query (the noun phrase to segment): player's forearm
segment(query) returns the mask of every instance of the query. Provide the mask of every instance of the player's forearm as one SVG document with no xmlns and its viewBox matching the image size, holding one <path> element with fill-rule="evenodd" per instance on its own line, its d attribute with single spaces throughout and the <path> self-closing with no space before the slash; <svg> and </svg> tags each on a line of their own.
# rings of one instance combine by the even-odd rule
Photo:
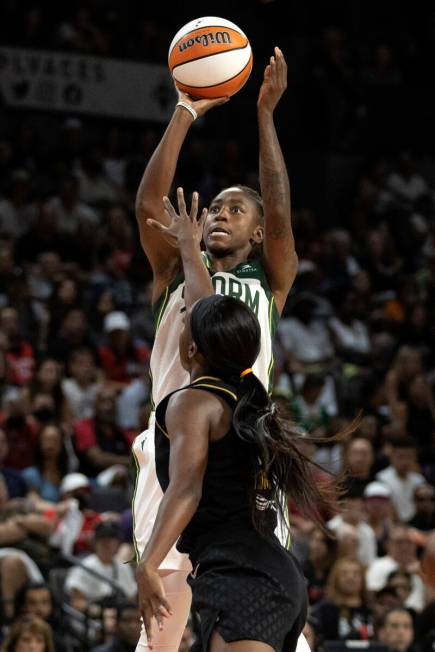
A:
<svg viewBox="0 0 435 652">
<path fill-rule="evenodd" d="M 153 568 L 157 569 L 175 544 L 195 513 L 201 498 L 201 491 L 192 489 L 182 490 L 169 486 L 161 502 L 151 536 L 141 558 L 141 562 Z"/>
<path fill-rule="evenodd" d="M 186 308 L 191 307 L 197 300 L 214 294 L 214 290 L 209 273 L 203 261 L 200 248 L 196 242 L 189 241 L 179 242 L 180 251 L 185 278 L 185 293 L 184 297 Z"/>
<path fill-rule="evenodd" d="M 136 216 L 140 227 L 146 218 L 158 219 L 162 212 L 162 196 L 168 195 L 172 184 L 180 151 L 193 120 L 188 112 L 180 107 L 176 108 L 169 124 L 160 142 L 148 163 L 139 186 L 136 198 Z"/>
<path fill-rule="evenodd" d="M 260 183 L 265 215 L 265 236 L 278 240 L 282 238 L 290 239 L 294 248 L 294 242 L 291 223 L 291 206 L 290 185 L 287 170 L 273 120 L 272 112 L 259 111 L 258 116 L 260 157 L 259 158 Z"/>
</svg>

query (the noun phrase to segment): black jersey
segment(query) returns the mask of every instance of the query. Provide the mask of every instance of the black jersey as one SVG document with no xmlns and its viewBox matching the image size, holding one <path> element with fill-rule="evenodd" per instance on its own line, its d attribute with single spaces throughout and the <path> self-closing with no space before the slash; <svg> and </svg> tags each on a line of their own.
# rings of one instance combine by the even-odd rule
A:
<svg viewBox="0 0 435 652">
<path fill-rule="evenodd" d="M 255 492 L 254 447 L 240 439 L 231 426 L 228 432 L 218 440 L 209 444 L 208 460 L 203 482 L 202 496 L 196 512 L 180 538 L 177 547 L 181 552 L 191 552 L 193 547 L 201 537 L 224 524 L 228 526 L 239 524 L 252 525 L 252 502 Z M 167 406 L 172 393 L 158 405 L 156 412 L 155 445 L 156 467 L 157 477 L 164 493 L 169 483 L 169 462 L 170 442 L 166 433 L 165 416 Z M 182 389 L 198 389 L 210 392 L 224 399 L 233 410 L 237 402 L 236 389 L 215 377 L 204 376 L 196 379 L 193 383 Z M 275 512 L 272 508 L 273 516 L 270 520 L 271 533 L 276 524 Z"/>
</svg>

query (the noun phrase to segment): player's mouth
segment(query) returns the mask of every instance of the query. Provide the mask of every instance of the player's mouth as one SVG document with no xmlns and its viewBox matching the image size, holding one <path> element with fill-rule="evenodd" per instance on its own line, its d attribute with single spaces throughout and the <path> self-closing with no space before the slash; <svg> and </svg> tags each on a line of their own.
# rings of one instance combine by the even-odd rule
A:
<svg viewBox="0 0 435 652">
<path fill-rule="evenodd" d="M 227 230 L 221 227 L 216 227 L 212 228 L 209 232 L 208 236 L 211 237 L 228 237 L 232 234 Z"/>
</svg>

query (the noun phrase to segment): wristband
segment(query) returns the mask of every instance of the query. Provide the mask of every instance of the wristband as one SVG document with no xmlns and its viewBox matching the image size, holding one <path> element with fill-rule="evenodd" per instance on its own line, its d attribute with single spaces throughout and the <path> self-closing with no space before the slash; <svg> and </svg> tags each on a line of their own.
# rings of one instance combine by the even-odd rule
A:
<svg viewBox="0 0 435 652">
<path fill-rule="evenodd" d="M 195 109 L 190 105 L 186 102 L 181 100 L 176 104 L 176 106 L 180 106 L 184 108 L 189 111 L 189 112 L 193 118 L 193 122 L 194 121 L 198 118 L 198 115 Z"/>
</svg>

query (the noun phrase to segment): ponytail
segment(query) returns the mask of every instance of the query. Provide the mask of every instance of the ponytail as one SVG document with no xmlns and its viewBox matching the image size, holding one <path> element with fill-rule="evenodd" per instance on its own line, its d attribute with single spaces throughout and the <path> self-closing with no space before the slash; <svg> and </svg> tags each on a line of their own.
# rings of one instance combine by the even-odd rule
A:
<svg viewBox="0 0 435 652">
<path fill-rule="evenodd" d="M 251 499 L 252 517 L 255 527 L 261 532 L 266 530 L 270 519 L 266 507 L 273 504 L 281 516 L 288 529 L 287 508 L 287 500 L 291 498 L 303 514 L 318 524 L 321 529 L 325 531 L 322 516 L 323 511 L 337 511 L 337 494 L 339 490 L 339 481 L 332 476 L 330 486 L 319 486 L 313 476 L 313 467 L 322 468 L 311 460 L 299 449 L 298 441 L 318 443 L 324 439 L 308 436 L 291 420 L 280 415 L 277 405 L 273 403 L 261 382 L 252 372 L 240 378 L 238 385 L 238 401 L 233 416 L 233 427 L 238 437 L 243 441 L 250 444 L 255 452 L 252 461 L 256 480 Z M 327 441 L 339 441 L 349 434 L 350 430 L 339 434 Z"/>
<path fill-rule="evenodd" d="M 326 443 L 324 439 L 306 436 L 292 420 L 281 415 L 260 381 L 252 372 L 251 368 L 260 351 L 261 328 L 258 321 L 251 309 L 237 299 L 228 296 L 212 295 L 198 301 L 193 307 L 190 318 L 191 335 L 204 359 L 208 372 L 221 378 L 237 388 L 238 400 L 233 417 L 233 427 L 238 437 L 249 445 L 249 449 L 252 453 L 252 465 L 255 478 L 251 500 L 253 523 L 262 532 L 270 527 L 271 505 L 277 508 L 286 522 L 286 501 L 291 498 L 302 512 L 317 523 L 322 530 L 326 531 L 320 515 L 326 511 L 336 511 L 337 480 L 324 487 L 314 481 L 313 469 L 316 465 L 299 449 L 298 442 Z M 341 441 L 353 430 L 352 425 L 348 430 L 328 439 L 328 442 Z"/>
</svg>

